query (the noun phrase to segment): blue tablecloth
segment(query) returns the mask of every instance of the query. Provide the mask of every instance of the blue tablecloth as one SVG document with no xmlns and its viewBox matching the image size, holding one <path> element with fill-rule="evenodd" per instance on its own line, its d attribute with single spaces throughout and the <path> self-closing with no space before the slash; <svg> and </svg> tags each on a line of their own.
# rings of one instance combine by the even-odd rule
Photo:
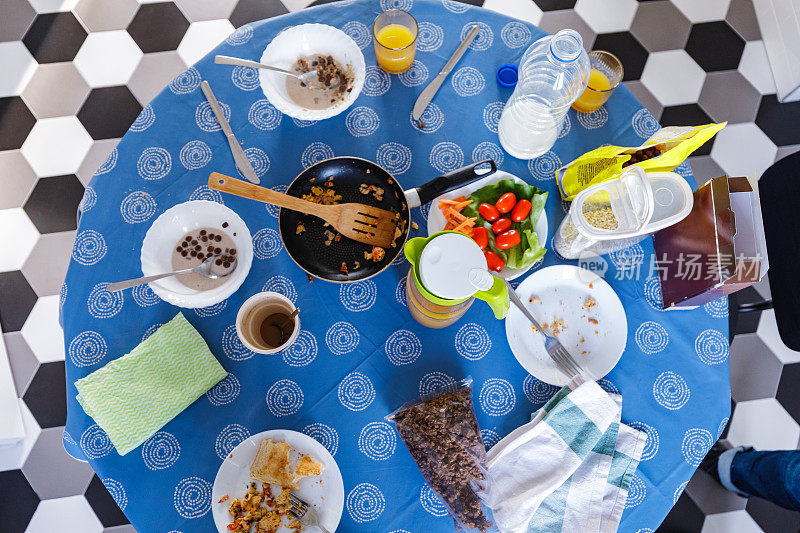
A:
<svg viewBox="0 0 800 533">
<path fill-rule="evenodd" d="M 529 376 L 514 359 L 506 342 L 503 322 L 494 319 L 487 305 L 477 302 L 460 322 L 444 330 L 425 329 L 410 318 L 401 285 L 409 266 L 400 261 L 375 278 L 354 284 L 310 283 L 284 250 L 277 229 L 276 212 L 258 203 L 212 192 L 204 185 L 211 170 L 237 175 L 231 154 L 198 85 L 208 78 L 265 186 L 285 186 L 308 164 L 335 155 L 357 155 L 384 165 L 408 188 L 474 160 L 493 157 L 500 167 L 550 192 L 546 210 L 551 233 L 565 213 L 553 181 L 554 168 L 601 144 L 637 145 L 659 125 L 625 87 L 618 88 L 606 106 L 591 114 L 570 113 L 554 150 L 530 162 L 514 159 L 499 148 L 496 123 L 509 92 L 494 81 L 498 64 L 517 61 L 528 45 L 545 33 L 532 25 L 453 1 L 365 0 L 324 6 L 240 27 L 210 55 L 178 77 L 144 110 L 92 181 L 81 206 L 83 212 L 61 301 L 66 344 L 68 419 L 63 441 L 70 454 L 89 461 L 138 532 L 213 531 L 210 504 L 211 486 L 222 458 L 243 438 L 269 428 L 295 428 L 321 441 L 335 456 L 344 477 L 346 503 L 339 532 L 450 532 L 454 525 L 384 416 L 403 402 L 452 379 L 473 375 L 477 417 L 488 447 L 526 420 L 556 389 Z M 74 382 L 129 350 L 179 310 L 159 300 L 148 287 L 110 294 L 105 283 L 140 275 L 139 250 L 150 222 L 169 207 L 190 199 L 213 199 L 237 210 L 252 231 L 256 256 L 246 283 L 226 301 L 207 309 L 185 310 L 187 316 L 231 375 L 184 411 L 140 448 L 120 458 L 103 432 L 76 402 Z M 623 420 L 649 434 L 643 460 L 633 481 L 621 531 L 654 530 L 677 499 L 700 460 L 726 424 L 729 408 L 727 304 L 723 299 L 693 311 L 660 312 L 658 281 L 648 273 L 652 247 L 650 239 L 608 257 L 608 278 L 627 310 L 629 337 L 621 362 L 601 383 L 624 394 Z M 283 116 L 266 101 L 253 70 L 213 65 L 213 53 L 259 59 L 265 46 L 283 27 L 308 22 L 323 22 L 346 30 L 363 49 L 368 68 L 364 90 L 352 108 L 331 120 L 311 124 Z M 233 324 L 242 301 L 261 289 L 281 291 L 301 307 L 303 329 L 296 344 L 280 356 L 256 356 L 240 345 Z M 417 59 L 409 72 L 392 77 L 376 69 L 370 24 L 381 10 L 392 7 L 408 8 L 420 22 Z M 411 103 L 447 60 L 469 24 L 479 22 L 482 31 L 424 115 L 425 129 L 419 130 L 410 120 Z M 428 206 L 412 214 L 423 233 Z M 561 262 L 551 249 L 543 266 Z M 688 164 L 677 170 L 692 181 Z M 639 279 L 625 279 L 641 265 Z"/>
</svg>

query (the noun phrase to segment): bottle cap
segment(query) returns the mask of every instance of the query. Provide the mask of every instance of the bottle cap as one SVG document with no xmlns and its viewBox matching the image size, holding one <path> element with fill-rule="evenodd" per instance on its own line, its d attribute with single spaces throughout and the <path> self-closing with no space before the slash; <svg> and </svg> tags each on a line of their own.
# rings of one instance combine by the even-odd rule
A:
<svg viewBox="0 0 800 533">
<path fill-rule="evenodd" d="M 518 78 L 518 70 L 516 66 L 509 63 L 507 63 L 500 66 L 497 71 L 496 76 L 498 84 L 504 87 L 513 87 L 517 84 Z"/>
</svg>

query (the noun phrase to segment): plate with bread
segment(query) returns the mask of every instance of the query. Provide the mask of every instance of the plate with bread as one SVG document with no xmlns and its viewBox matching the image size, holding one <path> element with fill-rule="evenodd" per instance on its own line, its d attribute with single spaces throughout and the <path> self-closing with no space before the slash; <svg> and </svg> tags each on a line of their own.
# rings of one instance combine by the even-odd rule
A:
<svg viewBox="0 0 800 533">
<path fill-rule="evenodd" d="M 334 459 L 324 446 L 309 436 L 292 430 L 270 430 L 256 434 L 240 443 L 224 459 L 215 479 L 212 491 L 212 514 L 219 533 L 292 533 L 300 531 L 301 525 L 286 511 L 291 505 L 288 499 L 289 491 L 316 509 L 320 524 L 329 531 L 336 531 L 344 507 L 344 488 L 340 471 Z M 317 528 L 305 527 L 304 531 L 312 531 Z"/>
</svg>

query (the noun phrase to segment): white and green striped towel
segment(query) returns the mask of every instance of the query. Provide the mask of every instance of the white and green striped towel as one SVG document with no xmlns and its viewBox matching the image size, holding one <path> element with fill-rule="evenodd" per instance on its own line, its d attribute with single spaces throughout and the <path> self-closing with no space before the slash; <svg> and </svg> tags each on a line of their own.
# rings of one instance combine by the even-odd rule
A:
<svg viewBox="0 0 800 533">
<path fill-rule="evenodd" d="M 196 329 L 180 313 L 127 354 L 111 362 L 75 383 L 78 392 L 77 399 L 85 411 L 108 435 L 120 455 L 124 455 L 140 445 L 214 385 L 227 375 Z"/>
<path fill-rule="evenodd" d="M 488 466 L 487 482 L 482 497 L 492 510 L 498 528 L 502 533 L 574 532 L 603 533 L 616 531 L 627 496 L 627 490 L 644 446 L 646 434 L 620 424 L 621 396 L 607 393 L 594 382 L 578 378 L 563 388 L 541 409 L 533 415 L 531 422 L 515 430 L 491 449 L 487 454 Z"/>
</svg>

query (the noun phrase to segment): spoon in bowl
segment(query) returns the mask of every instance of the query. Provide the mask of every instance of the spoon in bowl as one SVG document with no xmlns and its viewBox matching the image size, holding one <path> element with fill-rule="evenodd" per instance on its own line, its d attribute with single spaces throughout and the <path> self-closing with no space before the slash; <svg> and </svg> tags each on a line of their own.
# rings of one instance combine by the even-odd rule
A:
<svg viewBox="0 0 800 533">
<path fill-rule="evenodd" d="M 122 290 L 154 281 L 167 277 L 181 274 L 198 273 L 210 279 L 217 279 L 226 277 L 235 271 L 238 260 L 235 256 L 229 268 L 222 269 L 213 269 L 215 260 L 222 254 L 217 254 L 206 259 L 199 265 L 195 267 L 172 272 L 141 277 L 124 281 L 112 283 L 107 286 L 106 290 L 110 292 Z"/>
<path fill-rule="evenodd" d="M 302 83 L 312 88 L 324 90 L 329 89 L 335 89 L 340 83 L 338 77 L 334 80 L 330 81 L 330 85 L 325 85 L 319 81 L 317 71 L 313 70 L 300 74 L 290 71 L 258 62 L 234 57 L 219 55 L 215 55 L 215 64 L 240 66 L 270 70 L 282 74 L 296 78 Z"/>
</svg>

